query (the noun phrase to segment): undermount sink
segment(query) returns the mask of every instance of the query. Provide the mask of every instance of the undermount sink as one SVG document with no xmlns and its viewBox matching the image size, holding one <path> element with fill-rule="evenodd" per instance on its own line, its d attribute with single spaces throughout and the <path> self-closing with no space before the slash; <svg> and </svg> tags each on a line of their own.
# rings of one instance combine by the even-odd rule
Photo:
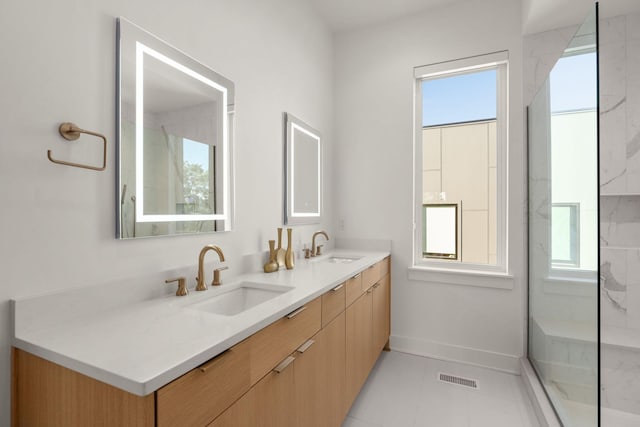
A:
<svg viewBox="0 0 640 427">
<path fill-rule="evenodd" d="M 337 256 L 329 256 L 325 258 L 319 260 L 317 261 L 338 264 L 347 264 L 360 259 L 363 257 L 353 256 L 339 256 L 335 255 Z"/>
<path fill-rule="evenodd" d="M 210 298 L 205 301 L 192 305 L 191 308 L 202 311 L 227 316 L 234 316 L 258 305 L 274 298 L 292 289 L 293 288 L 271 285 L 267 285 L 245 282 L 227 292 L 221 294 Z"/>
</svg>

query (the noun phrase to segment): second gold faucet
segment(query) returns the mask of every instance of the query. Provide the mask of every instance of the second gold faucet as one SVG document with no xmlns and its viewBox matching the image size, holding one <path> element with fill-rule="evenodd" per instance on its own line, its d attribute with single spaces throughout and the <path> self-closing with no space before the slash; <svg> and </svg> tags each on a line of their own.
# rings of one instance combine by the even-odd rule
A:
<svg viewBox="0 0 640 427">
<path fill-rule="evenodd" d="M 207 252 L 211 250 L 215 251 L 218 255 L 221 262 L 225 261 L 224 255 L 221 249 L 217 246 L 210 244 L 203 247 L 199 254 L 197 284 L 195 290 L 198 291 L 203 291 L 207 289 L 207 286 L 205 282 L 204 265 L 204 259 Z M 220 271 L 229 268 L 226 266 L 214 270 L 214 279 L 212 282 L 212 286 L 220 285 Z"/>
</svg>

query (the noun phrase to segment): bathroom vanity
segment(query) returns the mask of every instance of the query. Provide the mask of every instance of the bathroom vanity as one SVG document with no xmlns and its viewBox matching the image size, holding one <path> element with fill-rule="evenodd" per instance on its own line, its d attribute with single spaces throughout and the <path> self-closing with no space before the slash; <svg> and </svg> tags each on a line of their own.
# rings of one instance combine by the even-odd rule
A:
<svg viewBox="0 0 640 427">
<path fill-rule="evenodd" d="M 192 292 L 185 297 L 167 296 L 125 303 L 117 298 L 109 302 L 105 290 L 80 290 L 13 301 L 15 329 L 13 356 L 12 392 L 13 426 L 87 426 L 340 426 L 381 351 L 388 346 L 390 331 L 390 261 L 388 252 L 342 251 L 298 263 L 295 270 L 268 274 L 243 275 L 233 282 L 205 292 Z"/>
</svg>

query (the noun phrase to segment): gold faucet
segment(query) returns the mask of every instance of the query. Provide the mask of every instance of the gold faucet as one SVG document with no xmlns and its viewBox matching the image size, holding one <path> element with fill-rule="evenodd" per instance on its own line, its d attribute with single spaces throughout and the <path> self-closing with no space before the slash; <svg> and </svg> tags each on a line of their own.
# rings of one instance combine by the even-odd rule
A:
<svg viewBox="0 0 640 427">
<path fill-rule="evenodd" d="M 320 244 L 317 248 L 316 245 L 315 240 L 317 235 L 322 235 L 327 239 L 325 240 L 329 240 L 329 238 L 326 232 L 324 231 L 318 231 L 313 234 L 312 241 L 312 247 L 310 256 L 313 257 L 320 255 L 320 250 L 321 246 Z"/>
<path fill-rule="evenodd" d="M 195 289 L 197 291 L 203 291 L 207 289 L 207 284 L 206 286 L 205 281 L 204 266 L 203 268 L 205 254 L 210 250 L 215 251 L 218 255 L 221 262 L 225 261 L 224 255 L 221 249 L 217 246 L 211 244 L 203 247 L 199 255 L 198 270 L 197 285 Z"/>
</svg>

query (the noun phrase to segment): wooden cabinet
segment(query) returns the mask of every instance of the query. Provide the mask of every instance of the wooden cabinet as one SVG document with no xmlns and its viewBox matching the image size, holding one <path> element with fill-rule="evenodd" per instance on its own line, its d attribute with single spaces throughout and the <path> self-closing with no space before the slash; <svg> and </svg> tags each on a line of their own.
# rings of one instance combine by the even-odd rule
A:
<svg viewBox="0 0 640 427">
<path fill-rule="evenodd" d="M 340 427 L 346 415 L 346 407 L 343 394 L 345 377 L 345 314 L 344 311 L 319 332 L 304 343 L 294 352 L 256 384 L 248 392 L 212 423 L 208 427 L 251 427 L 255 426 L 274 427 L 300 426 L 311 427 Z"/>
<path fill-rule="evenodd" d="M 365 292 L 350 306 L 346 309 L 346 384 L 345 388 L 348 405 L 349 408 L 358 394 L 368 375 L 371 363 L 371 350 L 373 346 L 372 327 L 372 294 L 369 292 Z"/>
<path fill-rule="evenodd" d="M 387 347 L 390 334 L 390 276 L 388 273 L 373 286 L 372 297 L 373 310 L 372 308 L 373 320 L 372 328 L 373 332 L 373 351 L 376 358 L 380 351 Z"/>
<path fill-rule="evenodd" d="M 388 342 L 390 330 L 390 295 L 389 262 L 388 257 L 312 301 L 302 306 L 202 365 L 145 397 L 136 396 L 20 350 L 13 349 L 12 395 L 12 426 L 120 426 L 167 427 L 171 426 L 260 427 L 340 427 L 382 349 Z"/>
<path fill-rule="evenodd" d="M 349 306 L 361 295 L 363 291 L 362 286 L 362 274 L 358 272 L 358 274 L 349 279 L 345 283 L 345 287 L 346 289 L 345 294 L 345 307 Z"/>
<path fill-rule="evenodd" d="M 293 360 L 287 356 L 278 370 L 272 370 L 219 417 L 208 426 L 210 427 L 295 427 L 295 412 L 291 410 L 295 397 Z"/>
<path fill-rule="evenodd" d="M 345 310 L 345 303 L 346 283 L 342 283 L 323 295 L 322 296 L 322 325 L 323 329 L 327 325 L 337 316 Z"/>
<path fill-rule="evenodd" d="M 158 390 L 156 399 L 157 411 L 157 427 L 196 425 L 204 425 L 214 419 L 250 389 L 249 364 L 249 353 L 232 348 L 199 367 L 191 371 L 164 387 Z"/>
<path fill-rule="evenodd" d="M 143 397 L 134 395 L 21 350 L 14 348 L 12 352 L 12 423 L 13 427 L 32 426 L 65 427 L 102 426 L 138 426 L 151 427 L 155 426 L 154 407 L 154 394 Z"/>
<path fill-rule="evenodd" d="M 345 314 L 343 311 L 313 338 L 314 344 L 302 353 L 298 353 L 294 367 L 296 421 L 296 426 L 321 427 L 340 427 L 346 415 L 346 408 L 344 398 L 345 374 Z"/>
<path fill-rule="evenodd" d="M 248 352 L 250 363 L 250 383 L 254 384 L 273 368 L 276 364 L 290 354 L 306 340 L 320 330 L 321 326 L 322 305 L 321 298 L 316 299 L 300 307 L 281 319 L 254 334 L 234 347 L 237 352 Z"/>
<path fill-rule="evenodd" d="M 387 344 L 390 333 L 390 292 L 389 257 L 363 272 L 362 285 L 372 283 L 353 304 L 346 308 L 346 401 L 349 408 L 357 396 L 382 350 Z M 375 276 L 386 272 L 384 277 Z"/>
</svg>

